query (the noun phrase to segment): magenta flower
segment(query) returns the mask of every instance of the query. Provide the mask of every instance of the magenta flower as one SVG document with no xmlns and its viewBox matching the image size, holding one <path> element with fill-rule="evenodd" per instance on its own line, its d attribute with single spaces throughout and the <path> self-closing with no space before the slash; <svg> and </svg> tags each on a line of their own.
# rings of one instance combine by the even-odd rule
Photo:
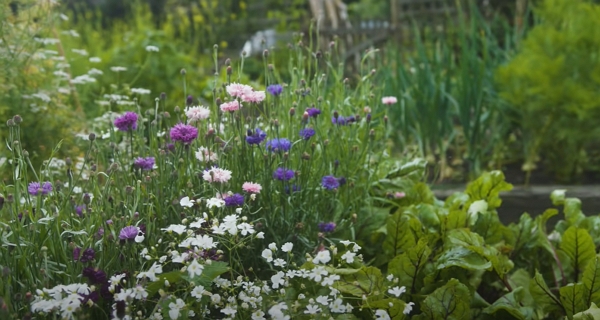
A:
<svg viewBox="0 0 600 320">
<path fill-rule="evenodd" d="M 134 162 L 134 166 L 142 170 L 152 170 L 155 163 L 155 161 L 154 157 L 145 157 L 147 158 L 138 157 Z"/>
<path fill-rule="evenodd" d="M 128 131 L 137 129 L 137 124 L 138 116 L 136 113 L 132 112 L 126 112 L 125 114 L 120 117 L 117 117 L 114 122 L 114 125 L 121 131 Z"/>
<path fill-rule="evenodd" d="M 396 104 L 397 102 L 397 98 L 393 96 L 382 97 L 382 103 L 387 105 Z"/>
<path fill-rule="evenodd" d="M 134 226 L 127 226 L 122 229 L 121 230 L 119 234 L 119 239 L 124 240 L 134 240 L 136 236 L 138 236 L 139 231 L 140 231 L 138 227 Z"/>
<path fill-rule="evenodd" d="M 171 128 L 170 134 L 171 140 L 175 141 L 179 141 L 185 144 L 190 144 L 193 140 L 197 138 L 198 134 L 198 129 L 193 126 L 180 123 Z"/>
</svg>

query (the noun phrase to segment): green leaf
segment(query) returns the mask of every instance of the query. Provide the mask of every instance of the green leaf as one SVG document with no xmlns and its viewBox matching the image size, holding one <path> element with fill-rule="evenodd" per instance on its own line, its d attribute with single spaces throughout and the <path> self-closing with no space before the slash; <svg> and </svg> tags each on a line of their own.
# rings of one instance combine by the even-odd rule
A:
<svg viewBox="0 0 600 320">
<path fill-rule="evenodd" d="M 384 252 L 391 258 L 392 258 L 401 253 L 416 245 L 416 239 L 411 229 L 411 225 L 420 229 L 420 223 L 417 219 L 398 212 L 389 217 L 386 226 L 386 230 L 387 234 L 383 246 Z"/>
<path fill-rule="evenodd" d="M 582 205 L 580 200 L 576 198 L 567 198 L 564 202 L 564 211 L 565 219 L 569 224 L 571 226 L 579 226 L 580 222 L 585 219 L 585 216 L 581 210 L 581 205 Z"/>
<path fill-rule="evenodd" d="M 432 251 L 427 245 L 427 239 L 423 238 L 419 240 L 416 246 L 410 249 L 406 252 L 397 256 L 389 262 L 388 272 L 398 277 L 399 281 L 398 285 L 407 287 L 410 293 L 415 293 L 417 289 L 421 287 L 423 283 L 418 278 L 419 273 L 425 266 Z"/>
<path fill-rule="evenodd" d="M 504 310 L 517 319 L 532 319 L 534 311 L 531 307 L 523 307 L 521 303 L 525 296 L 525 289 L 522 287 L 516 287 L 513 291 L 508 293 L 501 297 L 497 300 L 490 306 L 484 309 L 484 312 L 490 314 L 494 314 L 500 311 L 500 310 Z"/>
<path fill-rule="evenodd" d="M 393 320 L 401 320 L 406 318 L 407 316 L 403 314 L 404 309 L 406 304 L 405 302 L 399 299 L 391 298 L 383 299 L 368 303 L 368 307 L 371 309 L 383 309 L 387 311 L 389 316 Z"/>
<path fill-rule="evenodd" d="M 454 266 L 469 270 L 488 270 L 492 268 L 492 263 L 479 254 L 468 249 L 464 247 L 455 247 L 448 250 L 444 251 L 437 261 L 437 269 L 441 269 L 448 268 Z"/>
<path fill-rule="evenodd" d="M 444 229 L 443 231 L 451 230 L 466 227 L 468 218 L 466 210 L 450 210 L 448 215 L 441 217 Z"/>
<path fill-rule="evenodd" d="M 171 285 L 175 284 L 182 279 L 183 272 L 179 271 L 174 271 L 166 273 L 158 275 L 158 280 L 151 283 L 146 287 L 149 297 L 151 297 L 157 293 L 164 285 L 166 279 Z"/>
<path fill-rule="evenodd" d="M 577 314 L 573 315 L 573 320 L 593 320 L 600 319 L 600 310 L 595 303 L 592 303 L 590 308 Z"/>
<path fill-rule="evenodd" d="M 464 205 L 467 209 L 471 203 L 477 200 L 485 200 L 488 204 L 488 209 L 492 210 L 499 207 L 502 201 L 499 196 L 500 192 L 512 190 L 512 185 L 506 182 L 504 175 L 501 171 L 491 171 L 491 172 L 482 174 L 479 178 L 469 184 L 466 189 L 465 193 L 469 195 L 470 200 Z"/>
<path fill-rule="evenodd" d="M 565 232 L 562 237 L 561 246 L 561 250 L 567 254 L 573 263 L 573 268 L 575 272 L 575 280 L 579 282 L 579 276 L 587 265 L 596 255 L 594 242 L 586 229 L 570 226 Z"/>
<path fill-rule="evenodd" d="M 229 270 L 228 264 L 226 262 L 218 261 L 214 261 L 210 264 L 205 264 L 201 276 L 196 280 L 197 284 L 202 285 L 205 287 L 210 287 L 213 280 L 217 277 Z"/>
<path fill-rule="evenodd" d="M 421 306 L 421 309 L 423 313 L 420 318 L 425 319 L 454 319 L 459 320 L 471 318 L 470 310 L 471 294 L 469 290 L 466 286 L 455 279 L 450 279 L 444 287 L 439 288 L 425 298 Z"/>
<path fill-rule="evenodd" d="M 418 182 L 413 188 L 413 192 L 411 192 L 411 195 L 414 196 L 414 203 L 417 203 L 434 204 L 435 200 L 435 197 L 433 193 L 427 185 L 428 184 L 426 184 L 422 182 Z"/>
<path fill-rule="evenodd" d="M 600 258 L 597 254 L 594 259 L 587 265 L 582 276 L 582 282 L 585 288 L 584 297 L 586 303 L 586 307 L 591 305 L 592 303 L 596 303 L 600 302 Z"/>
<path fill-rule="evenodd" d="M 382 288 L 383 282 L 383 277 L 380 270 L 375 267 L 362 267 L 358 272 L 342 276 L 340 280 L 334 283 L 334 287 L 341 292 L 353 295 L 357 297 L 376 295 L 381 295 L 384 293 Z"/>
<path fill-rule="evenodd" d="M 550 290 L 547 285 L 541 274 L 536 270 L 535 276 L 531 280 L 529 286 L 529 290 L 534 300 L 536 305 L 542 309 L 547 312 L 552 312 L 558 310 L 564 311 L 565 310 L 560 301 Z"/>
<path fill-rule="evenodd" d="M 572 318 L 574 314 L 584 310 L 588 307 L 585 300 L 585 289 L 583 284 L 579 283 L 575 284 L 570 284 L 566 286 L 560 288 L 560 296 L 561 302 L 565 309 L 567 317 L 570 319 Z"/>
</svg>

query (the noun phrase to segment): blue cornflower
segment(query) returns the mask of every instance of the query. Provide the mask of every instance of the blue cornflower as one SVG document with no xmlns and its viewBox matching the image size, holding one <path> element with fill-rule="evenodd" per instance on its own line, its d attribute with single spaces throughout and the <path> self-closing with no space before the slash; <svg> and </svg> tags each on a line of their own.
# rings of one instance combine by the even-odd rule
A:
<svg viewBox="0 0 600 320">
<path fill-rule="evenodd" d="M 327 176 L 324 176 L 322 179 L 322 187 L 328 190 L 330 190 L 337 189 L 340 185 L 339 180 L 335 177 L 331 175 Z"/>
<path fill-rule="evenodd" d="M 279 167 L 281 168 L 277 168 L 273 174 L 273 178 L 278 180 L 287 181 L 292 179 L 295 175 L 294 171 L 283 168 Z"/>
<path fill-rule="evenodd" d="M 341 116 L 336 117 L 332 117 L 331 122 L 332 120 L 332 124 L 343 125 L 347 125 L 348 123 L 348 122 L 345 117 Z"/>
<path fill-rule="evenodd" d="M 282 93 L 283 89 L 283 87 L 279 84 L 272 84 L 274 85 L 270 85 L 267 87 L 267 91 L 274 96 L 278 96 Z"/>
<path fill-rule="evenodd" d="M 278 151 L 282 151 L 286 152 L 290 150 L 291 146 L 291 141 L 285 138 L 280 138 L 278 139 L 274 139 L 270 140 L 266 143 L 266 147 L 268 151 L 273 151 L 277 150 Z"/>
<path fill-rule="evenodd" d="M 134 162 L 134 166 L 141 169 L 142 170 L 152 170 L 155 163 L 155 158 L 153 157 L 145 157 L 147 158 L 138 157 Z"/>
<path fill-rule="evenodd" d="M 315 135 L 315 130 L 312 128 L 305 128 L 300 130 L 300 137 L 301 137 L 305 140 L 309 140 L 311 137 Z"/>
<path fill-rule="evenodd" d="M 336 224 L 332 222 L 328 222 L 330 223 L 320 223 L 319 222 L 318 227 L 321 232 L 328 233 L 332 232 L 335 230 Z"/>
<path fill-rule="evenodd" d="M 225 198 L 224 199 L 225 205 L 230 207 L 235 206 L 242 206 L 244 203 L 244 196 L 236 193 L 237 194 L 234 194 Z"/>
<path fill-rule="evenodd" d="M 321 110 L 320 110 L 316 108 L 308 108 L 306 111 L 310 117 L 314 117 L 315 119 L 320 113 L 321 115 Z"/>
<path fill-rule="evenodd" d="M 247 143 L 251 145 L 255 144 L 257 145 L 264 141 L 266 137 L 266 133 L 261 130 L 262 129 L 256 128 L 254 132 L 252 130 L 248 130 L 247 133 L 246 139 Z"/>
</svg>

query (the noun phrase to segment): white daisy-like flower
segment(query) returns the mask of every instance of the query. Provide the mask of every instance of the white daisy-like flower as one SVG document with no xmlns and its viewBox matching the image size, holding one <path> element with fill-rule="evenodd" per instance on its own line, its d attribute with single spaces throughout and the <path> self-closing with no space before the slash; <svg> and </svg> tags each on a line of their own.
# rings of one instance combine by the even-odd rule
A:
<svg viewBox="0 0 600 320">
<path fill-rule="evenodd" d="M 407 315 L 412 311 L 414 304 L 414 302 L 410 302 L 406 304 L 405 303 L 404 311 L 403 309 L 403 314 Z"/>
<path fill-rule="evenodd" d="M 389 293 L 397 297 L 399 297 L 404 293 L 406 292 L 406 288 L 404 286 L 400 287 L 397 286 L 393 288 L 388 290 L 388 294 Z"/>
<path fill-rule="evenodd" d="M 288 242 L 283 245 L 282 244 L 281 250 L 284 252 L 291 252 L 293 248 L 293 244 L 290 242 Z"/>
<path fill-rule="evenodd" d="M 147 52 L 159 52 L 159 48 L 157 46 L 149 45 L 147 46 L 145 47 L 147 48 L 145 48 Z"/>
<path fill-rule="evenodd" d="M 323 251 L 319 251 L 315 257 L 313 259 L 313 263 L 317 264 L 321 264 L 320 263 L 324 264 L 328 263 L 331 259 L 331 255 L 329 251 L 327 250 L 321 250 Z"/>
<path fill-rule="evenodd" d="M 183 197 L 180 201 L 180 205 L 184 207 L 192 207 L 194 205 L 195 201 L 196 200 L 189 200 L 191 199 L 187 196 L 185 197 Z"/>
<path fill-rule="evenodd" d="M 188 265 L 187 270 L 190 277 L 192 278 L 196 276 L 200 276 L 202 274 L 204 267 L 204 266 L 198 263 L 197 259 L 193 259 L 191 263 Z"/>
</svg>

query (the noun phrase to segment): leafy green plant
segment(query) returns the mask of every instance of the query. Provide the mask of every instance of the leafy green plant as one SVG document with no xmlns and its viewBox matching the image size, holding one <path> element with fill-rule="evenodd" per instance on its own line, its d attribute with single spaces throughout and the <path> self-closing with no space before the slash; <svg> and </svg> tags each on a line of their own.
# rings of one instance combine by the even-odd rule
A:
<svg viewBox="0 0 600 320">
<path fill-rule="evenodd" d="M 559 181 L 568 182 L 575 180 L 587 169 L 596 169 L 597 159 L 591 157 L 590 152 L 598 143 L 599 132 L 594 120 L 599 114 L 600 109 L 598 87 L 600 82 L 597 51 L 600 46 L 599 25 L 600 5 L 581 0 L 574 1 L 547 0 L 535 11 L 540 23 L 533 28 L 523 43 L 519 54 L 509 63 L 498 70 L 497 77 L 502 97 L 512 104 L 514 111 L 518 116 L 518 124 L 522 131 L 523 150 L 526 161 L 524 169 L 529 173 L 536 168 L 536 163 L 541 162 L 546 170 L 554 174 Z"/>
</svg>

